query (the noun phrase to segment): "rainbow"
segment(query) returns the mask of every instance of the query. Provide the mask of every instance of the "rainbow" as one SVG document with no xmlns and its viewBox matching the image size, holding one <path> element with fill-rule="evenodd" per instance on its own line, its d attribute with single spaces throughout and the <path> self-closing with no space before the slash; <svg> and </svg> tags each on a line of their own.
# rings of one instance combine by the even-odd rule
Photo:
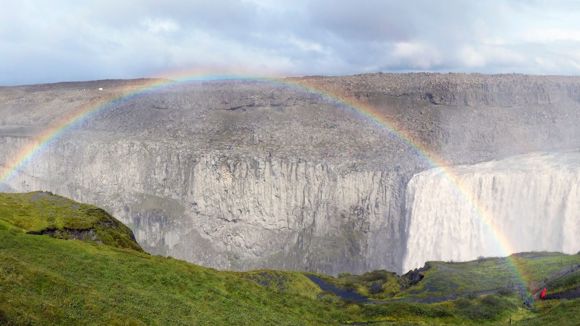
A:
<svg viewBox="0 0 580 326">
<path fill-rule="evenodd" d="M 152 79 L 148 79 L 137 85 L 129 85 L 112 95 L 97 99 L 83 105 L 54 121 L 50 126 L 40 133 L 27 145 L 22 148 L 2 169 L 0 175 L 0 185 L 7 182 L 21 172 L 25 166 L 69 130 L 94 117 L 97 113 L 113 107 L 118 104 L 154 90 L 183 82 L 222 80 L 239 80 L 267 82 L 283 86 L 289 86 L 302 91 L 319 95 L 327 101 L 346 110 L 352 111 L 371 123 L 385 129 L 394 135 L 411 148 L 432 167 L 438 169 L 458 190 L 463 199 L 470 203 L 477 214 L 495 237 L 498 247 L 504 256 L 508 257 L 509 267 L 522 285 L 526 285 L 524 274 L 510 254 L 514 252 L 510 243 L 501 230 L 494 222 L 491 214 L 473 195 L 463 184 L 460 177 L 454 172 L 449 163 L 432 151 L 424 144 L 417 140 L 394 120 L 389 118 L 382 114 L 374 107 L 366 103 L 340 93 L 339 91 L 326 89 L 312 78 L 286 78 L 253 76 L 232 74 L 213 74 L 205 72 L 194 72 L 190 71 L 158 76 Z"/>
</svg>

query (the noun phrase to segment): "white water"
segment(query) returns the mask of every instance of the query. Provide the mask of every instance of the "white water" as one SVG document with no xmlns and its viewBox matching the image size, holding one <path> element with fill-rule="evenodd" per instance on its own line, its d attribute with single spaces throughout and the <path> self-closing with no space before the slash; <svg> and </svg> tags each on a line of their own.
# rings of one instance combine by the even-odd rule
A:
<svg viewBox="0 0 580 326">
<path fill-rule="evenodd" d="M 419 267 L 429 260 L 458 261 L 472 260 L 480 256 L 502 256 L 516 252 L 531 251 L 559 251 L 573 254 L 580 250 L 580 152 L 542 154 L 525 155 L 502 160 L 452 168 L 453 173 L 459 181 L 462 192 L 439 168 L 416 174 L 408 184 L 406 208 L 408 213 L 406 229 L 408 237 L 407 252 L 403 264 L 403 271 Z M 473 197 L 486 213 L 476 210 L 468 197 Z M 490 221 L 496 226 L 492 227 L 485 219 Z"/>
</svg>

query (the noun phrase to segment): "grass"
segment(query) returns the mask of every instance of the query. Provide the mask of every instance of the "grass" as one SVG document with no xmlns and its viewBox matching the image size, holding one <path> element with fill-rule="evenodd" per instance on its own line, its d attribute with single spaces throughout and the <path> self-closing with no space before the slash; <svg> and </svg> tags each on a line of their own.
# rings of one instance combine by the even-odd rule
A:
<svg viewBox="0 0 580 326">
<path fill-rule="evenodd" d="M 580 255 L 562 255 L 561 253 L 539 252 L 534 252 L 532 253 L 523 253 L 512 255 L 514 263 L 522 273 L 525 280 L 529 282 L 540 282 L 547 278 L 552 274 L 562 269 L 575 265 L 580 264 Z"/>
<path fill-rule="evenodd" d="M 303 273 L 297 272 L 280 271 L 266 270 L 257 270 L 259 271 L 241 272 L 232 272 L 232 274 L 246 280 L 250 280 L 261 286 L 277 292 L 303 296 L 313 299 L 317 299 L 322 294 L 322 290 L 312 282 Z"/>
<path fill-rule="evenodd" d="M 426 325 L 473 325 L 506 323 L 513 319 L 523 325 L 564 324 L 569 321 L 578 321 L 580 306 L 579 300 L 539 302 L 534 310 L 523 309 L 519 296 L 511 293 L 476 294 L 470 292 L 502 286 L 511 277 L 501 258 L 463 263 L 431 262 L 423 280 L 414 285 L 408 284 L 407 279 L 386 271 L 377 271 L 359 275 L 344 274 L 337 278 L 321 275 L 326 280 L 344 288 L 351 288 L 374 300 L 387 300 L 381 303 L 357 304 L 342 301 L 331 293 L 321 291 L 304 273 L 264 270 L 248 272 L 219 271 L 168 258 L 145 254 L 134 241 L 131 231 L 102 210 L 46 193 L 0 194 L 0 324 L 15 325 L 63 325 L 76 324 L 99 325 L 324 325 L 356 323 Z M 579 255 L 536 253 L 532 256 L 518 256 L 518 264 L 529 269 L 532 280 L 541 280 L 564 265 L 579 262 Z M 552 283 L 562 289 L 578 286 L 580 281 L 575 273 Z M 467 295 L 434 303 L 420 303 L 425 298 L 459 293 Z M 95 230 L 96 237 L 78 237 L 79 230 Z M 61 233 L 41 231 L 61 229 Z"/>
<path fill-rule="evenodd" d="M 354 290 L 360 294 L 369 298 L 378 300 L 390 298 L 397 294 L 401 291 L 403 280 L 396 275 L 395 273 L 383 270 L 378 270 L 359 275 L 355 275 L 348 273 L 344 273 L 340 274 L 335 278 L 325 275 L 316 275 L 326 281 L 346 290 Z"/>
<path fill-rule="evenodd" d="M 537 302 L 537 313 L 522 319 L 516 322 L 515 325 L 522 326 L 539 326 L 550 325 L 573 326 L 580 325 L 580 299 L 575 299 L 573 300 L 549 301 Z"/>
<path fill-rule="evenodd" d="M 429 263 L 430 268 L 424 272 L 425 278 L 417 285 L 400 292 L 396 297 L 426 297 L 456 295 L 466 295 L 504 288 L 509 289 L 521 284 L 528 288 L 533 288 L 552 274 L 580 263 L 580 255 L 567 255 L 559 253 L 536 252 L 534 253 L 513 255 L 508 258 L 495 258 L 479 259 L 474 261 L 458 263 L 434 262 Z"/>
<path fill-rule="evenodd" d="M 572 273 L 557 279 L 553 282 L 549 282 L 548 286 L 551 293 L 556 293 L 574 289 L 580 287 L 580 270 L 579 270 Z"/>
<path fill-rule="evenodd" d="M 520 285 L 532 288 L 534 284 L 538 284 L 554 273 L 580 263 L 580 255 L 566 255 L 558 253 L 536 253 L 514 255 L 508 258 L 490 258 L 458 263 L 442 262 L 429 262 L 426 269 L 422 272 L 424 279 L 416 285 L 409 285 L 406 276 L 400 277 L 393 273 L 386 271 L 374 271 L 361 275 L 341 274 L 335 278 L 329 276 L 319 275 L 323 279 L 344 289 L 354 289 L 359 293 L 373 299 L 380 300 L 415 298 L 452 297 L 461 297 L 475 294 L 481 295 L 503 289 L 508 292 Z M 567 284 L 568 288 L 580 283 L 580 279 L 577 277 L 572 279 Z"/>
<path fill-rule="evenodd" d="M 374 317 L 376 321 L 395 323 L 406 323 L 424 325 L 459 324 L 468 325 L 502 323 L 509 320 L 510 316 L 519 310 L 517 302 L 514 297 L 505 297 L 494 295 L 491 295 L 473 299 L 463 299 L 431 304 L 426 304 L 402 302 L 393 302 L 388 304 L 378 305 L 367 305 L 362 307 L 363 315 Z"/>
<path fill-rule="evenodd" d="M 349 319 L 335 307 L 328 307 L 317 301 L 307 297 L 275 292 L 227 272 L 219 272 L 172 259 L 147 255 L 136 251 L 89 244 L 79 241 L 65 241 L 44 236 L 36 236 L 0 231 L 0 310 L 5 317 L 17 324 L 72 324 L 87 320 L 94 324 L 234 324 L 265 324 L 274 323 L 282 325 L 312 324 Z"/>
<path fill-rule="evenodd" d="M 136 242 L 130 229 L 103 210 L 94 206 L 75 202 L 63 197 L 44 192 L 33 192 L 24 194 L 0 194 L 0 228 L 19 230 L 23 232 L 39 234 L 50 234 L 54 237 L 66 239 L 79 238 L 117 247 L 143 250 Z"/>
</svg>

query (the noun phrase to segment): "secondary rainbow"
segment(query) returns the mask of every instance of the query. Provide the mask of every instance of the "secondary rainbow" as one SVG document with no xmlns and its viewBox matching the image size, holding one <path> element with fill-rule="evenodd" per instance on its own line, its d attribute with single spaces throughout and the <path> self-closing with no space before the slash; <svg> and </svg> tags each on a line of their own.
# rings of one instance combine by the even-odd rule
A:
<svg viewBox="0 0 580 326">
<path fill-rule="evenodd" d="M 390 119 L 379 113 L 377 109 L 368 104 L 335 91 L 325 89 L 316 83 L 316 79 L 304 78 L 287 78 L 265 77 L 231 74 L 216 75 L 203 72 L 180 72 L 149 80 L 137 85 L 129 85 L 107 96 L 93 100 L 79 107 L 56 120 L 47 128 L 36 136 L 5 164 L 0 175 L 0 184 L 5 183 L 20 173 L 25 166 L 69 130 L 89 119 L 99 112 L 113 108 L 118 104 L 148 92 L 164 87 L 186 81 L 233 80 L 246 80 L 266 82 L 284 86 L 294 87 L 305 92 L 318 94 L 328 101 L 343 109 L 355 112 L 370 122 L 388 130 L 411 148 L 433 168 L 438 168 L 449 181 L 456 186 L 464 200 L 470 204 L 495 237 L 498 247 L 504 256 L 508 256 L 514 252 L 510 243 L 503 233 L 494 222 L 491 214 L 473 195 L 463 184 L 460 177 L 454 172 L 449 163 L 431 151 L 423 144 L 412 137 L 410 133 L 403 128 L 394 120 Z M 508 259 L 511 268 L 518 279 L 522 284 L 526 283 L 522 273 L 512 260 Z M 95 92 L 108 91 L 95 89 Z"/>
</svg>

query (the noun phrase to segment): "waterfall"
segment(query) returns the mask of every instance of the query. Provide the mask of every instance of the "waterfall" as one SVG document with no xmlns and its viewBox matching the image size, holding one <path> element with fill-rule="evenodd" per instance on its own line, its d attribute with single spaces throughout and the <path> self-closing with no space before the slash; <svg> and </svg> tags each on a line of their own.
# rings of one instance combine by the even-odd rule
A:
<svg viewBox="0 0 580 326">
<path fill-rule="evenodd" d="M 580 152 L 561 153 L 536 153 L 467 166 L 458 166 L 447 169 L 437 168 L 416 174 L 409 182 L 406 194 L 406 227 L 407 243 L 403 271 L 419 267 L 429 260 L 455 261 L 473 260 L 479 256 L 498 256 L 525 251 L 561 251 L 567 253 L 576 253 L 580 248 Z"/>
</svg>

